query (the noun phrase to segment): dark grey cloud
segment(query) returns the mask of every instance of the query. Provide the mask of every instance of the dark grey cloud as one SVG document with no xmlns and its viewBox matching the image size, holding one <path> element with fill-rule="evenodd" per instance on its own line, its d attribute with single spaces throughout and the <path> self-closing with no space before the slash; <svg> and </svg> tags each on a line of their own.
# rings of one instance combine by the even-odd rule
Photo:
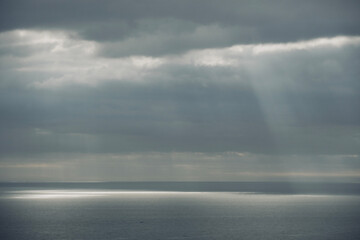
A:
<svg viewBox="0 0 360 240">
<path fill-rule="evenodd" d="M 342 1 L 338 0 L 324 1 L 270 1 L 236 1 L 232 0 L 222 1 L 166 1 L 162 0 L 152 1 L 73 1 L 22 1 L 1 1 L 0 27 L 2 31 L 27 28 L 40 29 L 60 29 L 74 30 L 86 39 L 110 43 L 105 45 L 101 54 L 111 57 L 129 55 L 162 55 L 178 53 L 191 49 L 215 47 L 222 47 L 242 43 L 285 42 L 328 36 L 345 35 L 359 35 L 359 13 L 360 4 L 356 1 Z"/>
<path fill-rule="evenodd" d="M 144 81 L 109 79 L 99 83 L 95 86 L 75 82 L 68 85 L 51 88 L 37 88 L 32 85 L 34 76 L 26 72 L 17 78 L 29 77 L 15 82 L 14 77 L 9 79 L 1 91 L 1 125 L 3 130 L 1 149 L 2 154 L 56 152 L 87 152 L 96 153 L 117 152 L 176 151 L 199 152 L 224 152 L 229 151 L 276 154 L 358 154 L 360 114 L 358 106 L 360 89 L 357 77 L 360 71 L 353 66 L 358 64 L 358 47 L 349 46 L 336 49 L 321 47 L 310 52 L 296 51 L 270 53 L 247 59 L 251 64 L 237 67 L 227 66 L 199 66 L 180 64 L 173 60 L 150 71 Z"/>
<path fill-rule="evenodd" d="M 157 1 L 0 1 L 0 180 L 226 180 L 335 179 L 349 180 L 359 179 L 360 131 L 360 72 L 359 4 L 355 1 Z"/>
<path fill-rule="evenodd" d="M 110 83 L 95 89 L 87 88 L 58 93 L 54 92 L 37 94 L 35 93 L 27 94 L 27 90 L 8 93 L 13 96 L 12 100 L 6 93 L 1 97 L 7 100 L 2 102 L 2 125 L 11 132 L 5 135 L 10 135 L 19 140 L 12 143 L 7 141 L 7 136 L 3 135 L 3 152 L 12 150 L 16 152 L 23 148 L 18 143 L 25 141 L 24 145 L 29 145 L 29 151 L 83 151 L 85 146 L 80 145 L 78 149 L 69 139 L 73 138 L 77 141 L 77 134 L 96 135 L 101 145 L 89 151 L 113 152 L 146 151 L 155 150 L 159 151 L 184 150 L 204 151 L 208 149 L 212 151 L 236 148 L 240 143 L 235 141 L 240 131 L 244 134 L 254 132 L 254 138 L 261 140 L 258 144 L 264 143 L 265 128 L 262 116 L 253 93 L 239 89 L 228 90 L 214 84 L 205 88 L 197 83 L 186 82 L 164 83 L 160 82 L 141 86 L 129 83 Z M 55 134 L 37 135 L 36 128 L 45 129 Z M 32 131 L 20 131 L 18 136 L 15 130 L 20 128 L 32 128 Z M 258 127 L 248 129 L 243 123 L 247 123 Z M 29 135 L 29 141 L 25 138 L 21 134 Z M 244 135 L 239 140 L 245 143 Z M 33 137 L 41 142 L 33 141 Z"/>
</svg>

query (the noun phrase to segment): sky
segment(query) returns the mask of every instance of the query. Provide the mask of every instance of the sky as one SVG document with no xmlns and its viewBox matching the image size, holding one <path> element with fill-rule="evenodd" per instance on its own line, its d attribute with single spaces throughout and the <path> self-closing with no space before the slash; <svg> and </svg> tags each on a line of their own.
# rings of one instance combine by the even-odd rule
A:
<svg viewBox="0 0 360 240">
<path fill-rule="evenodd" d="M 360 182 L 360 2 L 347 0 L 304 1 L 278 0 L 271 1 L 199 0 L 118 0 L 76 0 L 1 0 L 0 5 L 0 181 L 301 181 Z"/>
</svg>

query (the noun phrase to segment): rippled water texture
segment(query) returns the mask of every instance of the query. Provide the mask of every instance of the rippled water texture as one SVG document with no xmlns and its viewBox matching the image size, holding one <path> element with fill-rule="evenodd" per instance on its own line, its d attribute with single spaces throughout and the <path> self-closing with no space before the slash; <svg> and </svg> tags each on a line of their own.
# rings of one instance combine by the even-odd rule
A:
<svg viewBox="0 0 360 240">
<path fill-rule="evenodd" d="M 360 234 L 358 227 L 360 220 L 360 197 L 356 195 L 314 195 L 264 194 L 229 192 L 191 192 L 95 190 L 89 189 L 83 190 L 71 189 L 35 190 L 27 189 L 25 190 L 6 190 L 0 195 L 1 229 L 0 239 L 51 239 L 55 240 L 62 239 L 150 239 L 291 239 L 356 239 Z"/>
</svg>

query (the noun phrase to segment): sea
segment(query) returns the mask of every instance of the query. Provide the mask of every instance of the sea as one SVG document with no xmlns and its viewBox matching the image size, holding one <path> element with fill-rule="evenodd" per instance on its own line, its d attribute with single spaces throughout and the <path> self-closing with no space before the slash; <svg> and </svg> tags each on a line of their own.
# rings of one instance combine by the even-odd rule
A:
<svg viewBox="0 0 360 240">
<path fill-rule="evenodd" d="M 360 239 L 360 183 L 314 183 L 254 182 L 85 182 L 80 183 L 0 183 L 0 239 L 5 240 L 95 240 L 117 239 L 150 240 L 181 239 L 222 240 L 301 239 L 315 240 L 347 239 Z"/>
</svg>

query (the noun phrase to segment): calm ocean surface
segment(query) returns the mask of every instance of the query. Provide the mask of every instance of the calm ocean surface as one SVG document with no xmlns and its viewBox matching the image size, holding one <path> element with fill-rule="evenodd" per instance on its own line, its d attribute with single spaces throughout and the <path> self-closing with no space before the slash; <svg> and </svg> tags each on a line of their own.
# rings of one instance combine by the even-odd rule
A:
<svg viewBox="0 0 360 240">
<path fill-rule="evenodd" d="M 67 239 L 142 239 L 146 240 L 165 239 L 320 239 L 360 239 L 360 203 L 359 186 L 355 184 L 324 185 L 320 184 L 301 184 L 293 185 L 278 183 L 86 183 L 8 184 L 2 183 L 0 187 L 0 239 L 50 239 L 54 240 Z"/>
</svg>

